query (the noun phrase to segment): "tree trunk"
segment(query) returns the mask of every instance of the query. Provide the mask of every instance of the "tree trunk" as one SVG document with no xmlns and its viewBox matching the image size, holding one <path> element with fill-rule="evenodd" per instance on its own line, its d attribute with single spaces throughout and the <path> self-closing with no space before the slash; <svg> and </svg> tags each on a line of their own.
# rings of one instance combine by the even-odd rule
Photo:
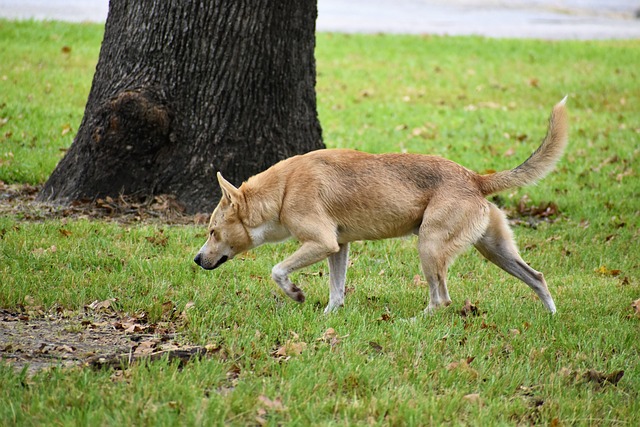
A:
<svg viewBox="0 0 640 427">
<path fill-rule="evenodd" d="M 152 1 L 112 0 L 95 75 L 82 121 L 74 142 L 39 194 L 39 200 L 63 202 L 124 194 L 144 197 L 161 194 L 173 194 L 189 213 L 209 211 L 216 205 L 219 194 L 215 174 L 219 169 L 229 181 L 237 184 L 284 158 L 322 147 L 321 130 L 316 111 L 314 46 L 317 6 L 315 1 L 283 0 L 226 0 L 210 1 L 156 0 Z"/>
</svg>

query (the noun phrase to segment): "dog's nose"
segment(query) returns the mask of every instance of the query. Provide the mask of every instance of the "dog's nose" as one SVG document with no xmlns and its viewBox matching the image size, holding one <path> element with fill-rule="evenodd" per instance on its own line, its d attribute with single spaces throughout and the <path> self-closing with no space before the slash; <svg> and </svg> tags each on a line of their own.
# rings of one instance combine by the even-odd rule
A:
<svg viewBox="0 0 640 427">
<path fill-rule="evenodd" d="M 199 266 L 201 266 L 201 260 L 202 256 L 201 253 L 198 253 L 194 259 L 194 262 Z"/>
</svg>

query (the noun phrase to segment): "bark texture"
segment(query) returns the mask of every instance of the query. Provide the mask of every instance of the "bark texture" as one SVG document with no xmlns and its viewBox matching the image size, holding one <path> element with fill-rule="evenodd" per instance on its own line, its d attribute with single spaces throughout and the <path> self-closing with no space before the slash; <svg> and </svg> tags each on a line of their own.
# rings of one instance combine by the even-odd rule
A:
<svg viewBox="0 0 640 427">
<path fill-rule="evenodd" d="M 219 193 L 215 175 L 218 170 L 235 185 L 284 158 L 323 147 L 321 130 L 316 111 L 314 46 L 317 6 L 315 1 L 283 0 L 221 0 L 208 2 L 171 0 L 111 0 L 96 71 L 83 118 L 74 142 L 43 188 L 38 200 L 63 202 L 124 194 L 144 197 L 160 194 L 173 194 L 189 213 L 210 211 L 218 201 Z"/>
</svg>

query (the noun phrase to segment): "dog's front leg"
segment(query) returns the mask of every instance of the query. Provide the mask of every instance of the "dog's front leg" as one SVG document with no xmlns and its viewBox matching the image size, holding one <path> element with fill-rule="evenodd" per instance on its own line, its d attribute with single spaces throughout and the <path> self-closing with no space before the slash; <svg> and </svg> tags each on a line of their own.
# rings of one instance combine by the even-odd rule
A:
<svg viewBox="0 0 640 427">
<path fill-rule="evenodd" d="M 340 307 L 344 304 L 344 300 L 346 276 L 348 261 L 349 243 L 340 244 L 340 249 L 337 253 L 330 255 L 328 259 L 330 278 L 330 295 L 329 302 L 324 311 L 325 315 Z"/>
<path fill-rule="evenodd" d="M 305 298 L 303 291 L 290 281 L 288 276 L 294 271 L 313 264 L 322 260 L 333 254 L 337 253 L 340 249 L 336 241 L 335 246 L 312 241 L 308 241 L 303 243 L 301 247 L 289 257 L 272 268 L 272 278 L 278 285 L 289 297 L 298 302 L 304 302 Z"/>
</svg>

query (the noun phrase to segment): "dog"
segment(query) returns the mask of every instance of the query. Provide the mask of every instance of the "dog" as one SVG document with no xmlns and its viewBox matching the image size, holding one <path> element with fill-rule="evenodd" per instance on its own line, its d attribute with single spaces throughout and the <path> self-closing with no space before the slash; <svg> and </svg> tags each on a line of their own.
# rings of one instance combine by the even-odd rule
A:
<svg viewBox="0 0 640 427">
<path fill-rule="evenodd" d="M 541 144 L 527 160 L 513 169 L 487 174 L 478 174 L 452 161 L 436 156 L 404 153 L 370 154 L 348 149 L 322 149 L 286 159 L 250 178 L 238 188 L 216 173 L 222 193 L 221 200 L 210 217 L 207 240 L 195 257 L 194 262 L 206 270 L 214 269 L 235 256 L 265 243 L 277 242 L 293 237 L 299 241 L 300 247 L 291 255 L 273 267 L 272 278 L 287 296 L 298 302 L 305 301 L 304 293 L 288 277 L 293 272 L 328 258 L 330 294 L 325 313 L 331 312 L 344 304 L 345 284 L 350 241 L 376 240 L 416 234 L 422 270 L 428 283 L 430 300 L 426 312 L 451 304 L 446 282 L 448 268 L 458 254 L 473 244 L 487 259 L 529 286 L 552 314 L 557 310 L 543 275 L 529 266 L 520 257 L 504 212 L 485 198 L 490 194 L 534 183 L 549 173 L 561 157 L 568 141 L 568 121 L 564 97 L 552 110 L 546 135 Z"/>
</svg>

